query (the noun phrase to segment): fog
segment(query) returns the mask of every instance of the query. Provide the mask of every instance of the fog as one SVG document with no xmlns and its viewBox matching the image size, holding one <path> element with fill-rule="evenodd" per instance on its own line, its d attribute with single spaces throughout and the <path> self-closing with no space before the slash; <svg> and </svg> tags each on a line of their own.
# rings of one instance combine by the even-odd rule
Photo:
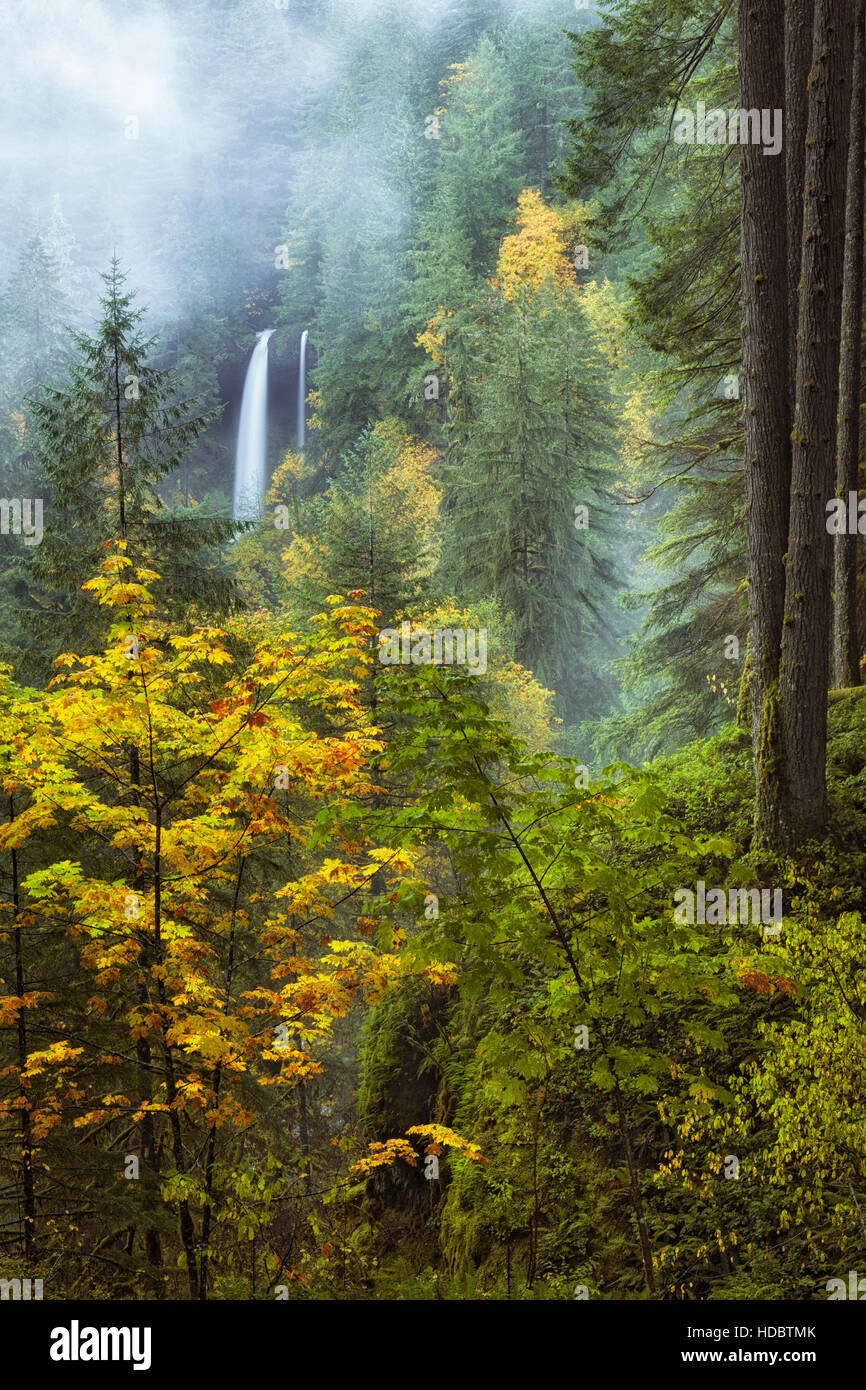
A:
<svg viewBox="0 0 866 1390">
<path fill-rule="evenodd" d="M 6 281 L 25 242 L 61 215 L 75 241 L 75 260 L 83 281 L 80 310 L 93 310 L 98 275 L 115 250 L 157 315 L 170 317 L 204 269 L 190 264 L 191 244 L 203 235 L 206 219 L 220 215 L 219 253 L 223 271 L 246 275 L 273 262 L 273 247 L 287 232 L 286 211 L 294 181 L 330 169 L 377 202 L 379 216 L 397 221 L 404 210 L 398 178 L 383 182 L 380 167 L 386 130 L 404 114 L 413 75 L 394 73 L 390 104 L 370 106 L 383 95 L 381 85 L 365 95 L 352 68 L 360 53 L 375 54 L 383 26 L 414 33 L 420 46 L 440 43 L 446 63 L 462 55 L 459 39 L 467 32 L 466 10 L 534 11 L 534 0 L 479 7 L 442 0 L 402 0 L 390 6 L 368 0 L 264 0 L 191 0 L 141 7 L 88 0 L 24 0 L 0 13 L 4 76 L 0 97 L 0 215 L 6 231 L 0 249 L 0 281 Z M 342 158 L 348 139 L 352 147 L 351 170 Z M 375 58 L 370 67 L 371 80 L 382 76 Z"/>
<path fill-rule="evenodd" d="M 548 177 L 538 161 L 518 171 L 517 131 L 527 110 L 540 130 L 540 112 L 561 150 L 563 118 L 574 114 L 575 87 L 565 29 L 586 22 L 569 0 L 184 0 L 137 7 L 115 0 L 27 0 L 0 15 L 5 78 L 0 93 L 0 217 L 6 233 L 0 246 L 0 299 L 8 323 L 30 319 L 18 345 L 7 330 L 5 375 L 15 399 L 63 374 L 62 325 L 89 332 L 98 316 L 103 275 L 116 255 L 148 331 L 159 338 L 160 363 L 178 369 L 222 416 L 192 459 L 201 477 L 196 493 L 227 506 L 244 375 L 256 334 L 271 327 L 269 470 L 297 436 L 297 365 L 300 334 L 310 329 L 310 383 L 323 362 L 332 375 L 356 369 L 372 331 L 401 334 L 402 351 L 421 360 L 413 342 L 435 305 L 406 308 L 425 244 L 418 227 L 437 189 L 439 147 L 425 136 L 425 121 L 440 108 L 455 64 L 465 64 L 480 43 L 489 45 L 500 65 L 483 96 L 503 110 L 464 158 L 464 214 L 483 229 L 466 253 L 483 273 L 507 225 L 519 186 Z M 377 410 L 368 373 L 357 389 L 343 429 L 325 442 L 337 458 Z M 486 163 L 512 170 L 482 211 L 472 211 L 476 177 L 483 186 Z M 60 276 L 41 307 L 33 239 L 38 238 Z M 389 398 L 406 400 L 406 361 L 393 369 Z M 528 42 L 541 69 L 523 79 L 522 52 Z M 48 314 L 53 314 L 55 351 L 43 351 Z"/>
</svg>

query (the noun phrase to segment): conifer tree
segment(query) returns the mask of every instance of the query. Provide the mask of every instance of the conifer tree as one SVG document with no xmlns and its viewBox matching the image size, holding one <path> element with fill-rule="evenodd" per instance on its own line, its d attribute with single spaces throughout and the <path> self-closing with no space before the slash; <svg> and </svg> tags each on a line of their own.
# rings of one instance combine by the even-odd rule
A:
<svg viewBox="0 0 866 1390">
<path fill-rule="evenodd" d="M 367 603 L 379 612 L 381 626 L 387 626 L 398 613 L 432 597 L 431 575 L 436 556 L 438 489 L 431 476 L 435 455 L 430 446 L 413 439 L 399 422 L 390 418 L 372 427 L 342 460 L 340 473 L 322 497 L 310 503 L 293 539 L 286 566 L 287 579 L 294 594 L 294 609 L 304 609 L 321 603 L 329 593 L 364 589 Z"/>
<path fill-rule="evenodd" d="M 518 136 L 510 121 L 515 96 L 504 61 L 490 38 L 486 36 L 465 62 L 453 65 L 440 83 L 442 107 L 438 117 L 437 137 L 429 141 L 436 163 L 431 199 L 419 218 L 418 249 L 413 255 L 416 269 L 416 285 L 412 296 L 417 319 L 428 319 L 440 304 L 453 311 L 487 271 L 505 228 L 520 186 Z"/>
<path fill-rule="evenodd" d="M 57 385 L 68 360 L 67 326 L 72 310 L 65 291 L 63 260 L 54 243 L 52 230 L 47 237 L 37 233 L 25 243 L 0 304 L 0 495 L 28 508 L 32 522 L 34 499 L 42 494 L 34 442 L 26 408 L 26 398 L 42 384 Z M 14 635 L 19 628 L 21 604 L 27 593 L 26 566 L 30 544 L 15 529 L 0 536 L 0 631 L 11 649 L 15 644 Z"/>
<path fill-rule="evenodd" d="M 648 554 L 653 563 L 643 622 L 622 668 L 632 713 L 616 724 L 617 752 L 632 757 L 681 742 L 683 734 L 704 737 L 730 718 L 729 689 L 743 670 L 724 656 L 726 638 L 734 634 L 745 651 L 742 429 L 739 304 L 735 288 L 739 250 L 739 148 L 678 144 L 671 138 L 673 111 L 703 100 L 708 108 L 735 106 L 737 89 L 735 30 L 729 18 L 705 7 L 635 1 L 575 38 L 578 76 L 586 88 L 587 119 L 570 123 L 574 144 L 563 187 L 574 196 L 592 190 L 600 209 L 593 234 L 617 249 L 617 265 L 628 269 L 628 330 L 653 354 L 645 377 L 656 425 L 643 433 L 634 490 L 658 528 Z"/>
<path fill-rule="evenodd" d="M 17 403 L 42 383 L 54 382 L 62 370 L 68 351 L 66 331 L 70 314 L 70 306 L 63 286 L 59 259 L 46 238 L 37 233 L 27 242 L 20 255 L 18 264 L 0 304 L 0 375 L 5 390 Z"/>
<path fill-rule="evenodd" d="M 101 319 L 92 335 L 72 332 L 73 358 L 63 385 L 48 388 L 30 402 L 44 487 L 44 538 L 26 557 L 32 605 L 21 640 L 29 647 L 29 667 L 71 646 L 89 649 L 98 638 L 92 613 L 80 588 L 97 565 L 106 540 L 126 539 L 131 559 L 157 567 L 165 577 L 174 615 L 184 614 L 192 603 L 209 609 L 236 602 L 234 589 L 218 551 L 240 528 L 234 522 L 202 507 L 167 507 L 158 486 L 178 468 L 217 412 L 198 412 L 198 399 L 183 400 L 181 383 L 169 372 L 150 365 L 157 340 L 141 334 L 142 310 L 134 307 L 134 295 L 124 291 L 125 278 L 115 257 L 104 281 Z"/>
<path fill-rule="evenodd" d="M 602 389 L 606 371 L 582 312 L 573 273 L 563 250 L 563 221 L 529 192 L 520 199 L 520 232 L 503 243 L 496 289 L 490 289 L 474 330 L 484 343 L 475 359 L 475 379 L 467 382 L 468 409 L 460 412 L 460 440 L 451 453 L 446 475 L 452 525 L 444 557 L 444 571 L 455 575 L 459 595 L 496 597 L 515 622 L 515 658 L 559 692 L 562 709 L 571 722 L 604 706 L 610 695 L 601 671 L 603 660 L 613 654 L 615 573 L 613 564 L 611 487 L 612 423 Z"/>
</svg>

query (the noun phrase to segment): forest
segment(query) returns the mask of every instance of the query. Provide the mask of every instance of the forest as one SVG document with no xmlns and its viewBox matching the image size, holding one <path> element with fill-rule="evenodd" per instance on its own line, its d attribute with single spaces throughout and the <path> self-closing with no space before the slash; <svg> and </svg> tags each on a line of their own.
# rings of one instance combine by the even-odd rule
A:
<svg viewBox="0 0 866 1390">
<path fill-rule="evenodd" d="M 25 0 L 1 10 L 0 149 L 0 926 L 0 1298 L 102 1301 L 825 1301 L 866 1294 L 866 761 L 864 511 L 860 492 L 864 241 L 864 0 L 354 0 Z"/>
</svg>

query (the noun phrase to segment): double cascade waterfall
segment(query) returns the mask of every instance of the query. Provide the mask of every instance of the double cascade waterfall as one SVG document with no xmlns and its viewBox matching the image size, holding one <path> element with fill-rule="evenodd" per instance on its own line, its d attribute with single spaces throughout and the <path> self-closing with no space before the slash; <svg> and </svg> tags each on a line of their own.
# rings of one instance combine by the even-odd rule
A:
<svg viewBox="0 0 866 1390">
<path fill-rule="evenodd" d="M 235 468 L 233 510 L 235 520 L 251 520 L 259 517 L 267 488 L 266 481 L 267 372 L 268 368 L 268 341 L 274 330 L 268 329 L 258 334 L 247 372 L 242 397 Z"/>
<path fill-rule="evenodd" d="M 306 354 L 308 335 L 308 331 L 304 330 L 301 336 L 299 357 L 298 402 L 297 446 L 299 452 L 303 452 L 305 445 L 305 429 L 306 423 L 305 419 L 306 401 Z"/>
<path fill-rule="evenodd" d="M 267 488 L 266 463 L 268 343 L 274 329 L 268 329 L 258 334 L 248 367 L 242 396 L 234 477 L 233 515 L 235 520 L 254 520 L 260 517 Z M 308 329 L 301 334 L 298 388 L 298 419 L 297 428 L 298 450 L 303 451 L 305 444 L 306 358 Z"/>
</svg>

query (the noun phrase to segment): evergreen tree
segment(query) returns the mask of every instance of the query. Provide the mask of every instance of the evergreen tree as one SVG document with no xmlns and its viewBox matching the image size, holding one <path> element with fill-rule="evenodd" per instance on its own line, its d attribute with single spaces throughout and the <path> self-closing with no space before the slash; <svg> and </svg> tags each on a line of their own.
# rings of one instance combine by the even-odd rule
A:
<svg viewBox="0 0 866 1390">
<path fill-rule="evenodd" d="M 739 148 L 678 144 L 671 138 L 673 110 L 704 101 L 708 109 L 737 105 L 736 38 L 733 24 L 705 9 L 687 11 L 675 0 L 659 6 L 635 0 L 575 38 L 578 77 L 586 87 L 587 119 L 571 124 L 573 148 L 563 187 L 574 196 L 592 189 L 601 210 L 593 230 L 627 265 L 631 301 L 628 326 L 654 355 L 649 381 L 657 425 L 645 434 L 634 482 L 637 496 L 646 498 L 658 532 L 647 554 L 652 565 L 642 626 L 622 667 L 631 713 L 611 726 L 616 754 L 634 757 L 710 733 L 731 718 L 730 694 L 743 669 L 747 625 L 743 592 L 746 566 L 743 533 L 744 498 L 739 309 L 736 282 L 739 254 Z M 726 658 L 726 640 L 736 635 L 744 656 L 737 663 Z"/>
<path fill-rule="evenodd" d="M 434 184 L 428 206 L 421 211 L 414 261 L 417 273 L 412 299 L 417 321 L 425 322 L 440 305 L 450 311 L 459 306 L 487 271 L 503 235 L 521 184 L 518 135 L 512 124 L 514 95 L 505 62 L 487 35 L 464 63 L 455 64 L 440 84 L 443 107 L 439 113 L 438 138 L 429 140 L 436 162 Z"/>
<path fill-rule="evenodd" d="M 67 321 L 71 310 L 64 289 L 63 263 L 50 238 L 38 234 L 29 239 L 21 251 L 15 270 L 0 303 L 0 495 L 14 506 L 29 507 L 32 521 L 34 499 L 42 494 L 34 445 L 25 399 L 42 384 L 57 384 L 68 359 Z M 0 534 L 0 628 L 7 641 L 19 626 L 21 604 L 26 595 L 26 567 L 29 541 L 14 531 L 14 523 L 8 534 Z"/>
<path fill-rule="evenodd" d="M 445 478 L 450 497 L 450 531 L 444 553 L 444 573 L 455 576 L 458 594 L 495 596 L 515 623 L 515 658 L 556 690 L 569 722 L 606 709 L 614 686 L 599 669 L 615 649 L 613 540 L 611 499 L 612 419 L 604 393 L 605 367 L 581 308 L 580 294 L 559 241 L 558 219 L 530 196 L 521 200 L 521 233 L 505 241 L 498 269 L 499 287 L 489 290 L 475 331 L 484 341 L 474 360 L 475 379 L 467 382 L 468 409 L 454 407 L 459 441 L 450 452 Z"/>
<path fill-rule="evenodd" d="M 366 603 L 380 612 L 380 626 L 388 626 L 398 614 L 429 600 L 433 596 L 432 573 L 436 558 L 438 489 L 431 476 L 435 456 L 431 447 L 411 438 L 403 425 L 391 418 L 374 425 L 342 459 L 339 477 L 332 481 L 324 495 L 309 502 L 294 536 L 285 569 L 296 612 L 317 611 L 329 593 L 364 589 Z"/>
<path fill-rule="evenodd" d="M 19 637 L 31 669 L 44 669 L 44 660 L 73 645 L 86 650 L 99 640 L 92 611 L 80 589 L 97 565 L 107 539 L 126 540 L 130 556 L 163 574 L 175 615 L 186 614 L 191 603 L 210 611 L 235 602 L 235 589 L 220 557 L 220 547 L 240 529 L 237 524 L 202 507 L 168 507 L 161 498 L 158 486 L 180 467 L 187 453 L 216 414 L 197 412 L 197 399 L 183 400 L 180 383 L 170 373 L 149 365 L 157 340 L 143 337 L 139 327 L 143 314 L 123 288 L 125 279 L 115 258 L 106 276 L 101 319 L 93 335 L 71 334 L 74 356 L 64 384 L 46 389 L 30 403 L 44 488 L 44 538 L 26 556 L 32 603 Z"/>
<path fill-rule="evenodd" d="M 57 381 L 68 354 L 66 331 L 70 316 L 70 306 L 63 287 L 59 261 L 48 240 L 37 234 L 28 241 L 20 254 L 18 264 L 0 304 L 0 375 L 8 404 L 17 405 L 41 384 Z"/>
<path fill-rule="evenodd" d="M 566 31 L 578 18 L 569 0 L 542 0 L 542 4 L 514 12 L 503 29 L 500 45 L 513 88 L 515 105 L 514 126 L 520 137 L 523 180 L 546 193 L 562 170 L 568 148 L 567 123 L 579 121 L 583 102 L 582 88 L 574 81 L 573 54 Z"/>
<path fill-rule="evenodd" d="M 784 612 L 777 635 L 763 631 L 764 639 L 779 642 L 779 698 L 765 688 L 764 738 L 756 747 L 757 790 L 765 799 L 764 814 L 756 810 L 756 834 L 775 848 L 791 848 L 824 831 L 827 811 L 826 778 L 827 694 L 832 616 L 832 543 L 826 527 L 826 501 L 834 492 L 845 230 L 845 191 L 850 117 L 854 22 L 854 0 L 816 0 L 811 68 L 808 76 L 807 133 L 804 176 L 802 246 L 797 325 L 788 324 L 789 349 L 797 354 L 789 493 L 782 510 L 786 524 L 772 591 L 777 593 L 779 568 L 784 578 Z M 762 458 L 747 453 L 751 467 L 750 548 L 750 590 L 759 592 L 768 582 L 759 562 L 778 509 L 776 498 L 768 492 Z M 766 346 L 770 331 L 785 329 L 768 304 L 760 331 L 755 322 L 758 305 L 749 303 L 746 283 L 759 257 L 744 263 L 744 345 L 750 338 L 754 376 L 746 407 L 756 413 L 766 400 L 764 366 L 776 360 Z M 782 803 L 766 816 L 766 795 L 778 787 L 777 759 L 784 758 Z M 761 15 L 767 28 L 778 12 L 772 7 Z M 751 71 L 752 54 L 743 52 L 743 71 Z M 782 737 L 775 737 L 769 723 L 774 722 Z"/>
</svg>

